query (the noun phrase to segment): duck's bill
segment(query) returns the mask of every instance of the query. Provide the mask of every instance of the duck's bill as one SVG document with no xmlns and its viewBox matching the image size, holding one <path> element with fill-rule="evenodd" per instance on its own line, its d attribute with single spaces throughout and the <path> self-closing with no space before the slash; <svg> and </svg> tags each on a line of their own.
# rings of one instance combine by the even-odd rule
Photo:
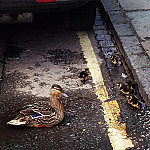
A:
<svg viewBox="0 0 150 150">
<path fill-rule="evenodd" d="M 64 92 L 62 92 L 61 95 L 65 96 L 66 97 L 70 97 Z"/>
</svg>

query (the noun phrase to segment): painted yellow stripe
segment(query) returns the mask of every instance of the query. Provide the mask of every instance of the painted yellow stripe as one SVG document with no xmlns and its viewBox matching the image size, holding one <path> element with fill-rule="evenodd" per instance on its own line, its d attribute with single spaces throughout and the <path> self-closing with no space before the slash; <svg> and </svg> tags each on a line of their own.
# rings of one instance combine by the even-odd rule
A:
<svg viewBox="0 0 150 150">
<path fill-rule="evenodd" d="M 105 86 L 103 76 L 98 62 L 92 46 L 89 38 L 87 34 L 87 32 L 77 32 L 77 34 L 80 40 L 80 45 L 82 46 L 82 50 L 84 54 L 84 56 L 87 62 L 87 65 L 90 71 L 92 78 L 92 80 L 95 86 L 96 94 L 101 101 L 103 102 L 102 105 L 104 112 L 104 118 L 108 125 L 108 135 L 112 146 L 114 150 L 125 150 L 125 149 L 130 147 L 134 147 L 131 140 L 128 138 L 127 137 L 126 129 L 126 125 L 121 123 L 118 121 L 118 117 L 120 114 L 120 109 L 118 104 L 116 100 L 108 102 L 104 102 L 108 99 L 108 93 Z"/>
</svg>

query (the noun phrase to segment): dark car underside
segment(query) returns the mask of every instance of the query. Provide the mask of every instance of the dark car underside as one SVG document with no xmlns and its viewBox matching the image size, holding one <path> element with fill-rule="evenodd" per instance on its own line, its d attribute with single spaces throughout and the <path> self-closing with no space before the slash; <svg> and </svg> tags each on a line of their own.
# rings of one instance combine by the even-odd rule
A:
<svg viewBox="0 0 150 150">
<path fill-rule="evenodd" d="M 83 5 L 89 1 L 90 0 L 48 0 L 50 1 L 46 0 L 0 0 L 0 14 L 8 13 L 12 13 L 33 12 L 44 12 L 57 11 L 68 10 L 76 8 L 82 5 Z"/>
<path fill-rule="evenodd" d="M 0 0 L 0 23 L 5 21 L 6 19 L 8 23 L 9 22 L 14 23 L 20 22 L 17 20 L 23 20 L 23 19 L 28 17 L 30 19 L 34 17 L 34 14 L 44 12 L 56 12 L 60 11 L 67 12 L 66 14 L 68 15 L 69 21 L 70 22 L 69 25 L 71 29 L 76 30 L 87 30 L 91 29 L 94 23 L 95 19 L 96 10 L 95 1 L 97 0 Z"/>
</svg>

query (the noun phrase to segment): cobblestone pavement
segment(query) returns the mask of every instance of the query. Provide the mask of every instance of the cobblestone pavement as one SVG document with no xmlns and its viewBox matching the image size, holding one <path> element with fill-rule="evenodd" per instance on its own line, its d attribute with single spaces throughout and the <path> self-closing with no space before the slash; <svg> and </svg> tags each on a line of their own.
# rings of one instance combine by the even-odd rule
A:
<svg viewBox="0 0 150 150">
<path fill-rule="evenodd" d="M 129 67 L 132 71 L 133 75 L 135 79 L 138 83 L 139 85 L 139 89 L 142 96 L 148 105 L 150 106 L 150 25 L 149 27 L 150 21 L 150 7 L 149 0 L 131 0 L 133 1 L 127 0 L 100 0 L 101 4 L 99 5 L 101 13 L 102 13 L 106 22 L 114 37 L 114 38 L 118 44 L 118 46 L 125 59 L 128 64 Z"/>
<path fill-rule="evenodd" d="M 140 112 L 134 113 L 127 113 L 126 110 L 127 109 L 123 104 L 122 106 L 122 101 L 119 95 L 118 94 L 115 98 L 119 101 L 119 103 L 121 110 L 121 121 L 125 116 L 126 120 L 125 118 L 127 125 L 127 133 L 128 135 L 132 140 L 135 146 L 134 148 L 128 148 L 131 150 L 131 149 L 135 150 L 136 149 L 141 150 L 141 149 L 145 150 L 149 150 L 150 145 L 148 141 L 150 140 L 150 130 L 149 132 L 150 126 L 150 122 L 148 118 L 150 117 L 150 113 L 149 108 L 147 108 L 139 113 Z M 113 66 L 110 65 L 109 62 L 110 61 L 108 57 L 107 58 L 107 54 L 111 53 L 115 53 L 118 51 L 120 51 L 118 46 L 111 31 L 110 32 L 110 28 L 108 28 L 108 24 L 103 22 L 101 19 L 101 18 L 97 12 L 96 22 L 94 28 L 95 36 L 98 42 L 98 44 L 105 58 L 106 64 L 107 67 L 109 71 L 109 75 L 114 83 L 118 81 L 118 79 L 122 81 L 124 79 L 120 79 L 115 76 L 119 76 L 120 77 L 122 73 L 127 73 L 128 71 L 132 74 L 130 71 L 130 69 L 125 65 L 127 65 L 125 62 L 124 68 L 126 68 L 128 70 L 124 70 L 123 68 L 119 68 L 117 74 L 116 73 L 115 75 L 116 71 L 114 72 Z M 140 143 L 145 140 L 145 144 L 140 146 L 137 146 L 137 142 L 138 144 Z M 145 120 L 142 125 L 141 123 L 143 118 Z M 137 131 L 140 133 L 135 133 L 135 131 Z M 145 139 L 142 138 L 145 137 Z"/>
</svg>

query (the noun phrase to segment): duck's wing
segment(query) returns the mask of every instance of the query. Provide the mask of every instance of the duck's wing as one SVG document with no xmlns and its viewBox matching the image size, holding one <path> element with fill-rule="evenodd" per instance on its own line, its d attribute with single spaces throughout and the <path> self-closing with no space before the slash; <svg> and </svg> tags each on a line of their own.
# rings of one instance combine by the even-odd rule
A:
<svg viewBox="0 0 150 150">
<path fill-rule="evenodd" d="M 55 109 L 51 107 L 49 103 L 43 103 L 37 108 L 39 109 L 34 111 L 40 114 L 43 116 L 50 116 L 54 114 L 55 114 Z"/>
<path fill-rule="evenodd" d="M 34 105 L 28 105 L 26 106 L 25 106 L 22 108 L 15 111 L 15 112 L 19 112 L 25 109 L 33 106 Z"/>
<path fill-rule="evenodd" d="M 41 102 L 39 103 L 35 103 L 32 105 L 28 105 L 19 110 L 19 113 L 25 115 L 31 115 L 33 117 L 39 117 L 43 116 L 47 115 L 45 116 L 55 113 L 55 110 L 50 106 L 49 102 Z"/>
<path fill-rule="evenodd" d="M 38 107 L 34 105 L 28 105 L 16 111 L 17 112 L 21 113 L 19 114 L 28 115 L 33 115 L 37 113 L 38 109 Z"/>
<path fill-rule="evenodd" d="M 20 111 L 20 113 L 24 115 L 35 115 L 36 114 L 38 110 L 37 109 L 35 110 L 31 108 L 27 108 Z"/>
</svg>

